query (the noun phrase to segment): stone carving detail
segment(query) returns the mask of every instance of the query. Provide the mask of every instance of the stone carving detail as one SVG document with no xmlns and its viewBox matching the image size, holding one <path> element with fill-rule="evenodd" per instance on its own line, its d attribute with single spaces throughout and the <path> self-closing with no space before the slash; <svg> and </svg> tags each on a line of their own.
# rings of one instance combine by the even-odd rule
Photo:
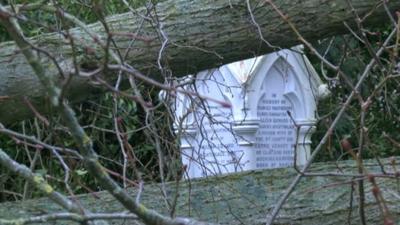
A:
<svg viewBox="0 0 400 225">
<path fill-rule="evenodd" d="M 197 92 L 200 96 L 178 94 L 173 105 L 175 112 L 175 130 L 181 141 L 182 162 L 187 166 L 186 177 L 191 178 L 200 177 L 246 170 L 272 168 L 292 166 L 295 161 L 298 167 L 305 163 L 310 153 L 310 138 L 314 129 L 316 104 L 319 98 L 327 96 L 329 92 L 326 87 L 320 80 L 307 58 L 298 53 L 301 49 L 296 47 L 296 52 L 291 50 L 284 50 L 263 56 L 226 65 L 216 69 L 201 72 L 195 76 L 188 76 L 184 82 L 191 84 L 181 87 L 189 91 Z"/>
</svg>

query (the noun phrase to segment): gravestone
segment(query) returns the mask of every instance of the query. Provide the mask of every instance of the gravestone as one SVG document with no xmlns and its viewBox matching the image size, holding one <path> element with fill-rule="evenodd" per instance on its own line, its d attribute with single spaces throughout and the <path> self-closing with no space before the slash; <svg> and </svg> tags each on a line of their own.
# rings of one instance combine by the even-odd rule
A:
<svg viewBox="0 0 400 225">
<path fill-rule="evenodd" d="M 266 55 L 230 64 L 214 69 L 200 72 L 195 76 L 189 76 L 179 82 L 186 85 L 181 86 L 173 105 L 175 113 L 175 131 L 181 142 L 182 163 L 186 166 L 186 178 L 193 178 L 256 169 L 274 168 L 305 164 L 310 154 L 311 135 L 314 131 L 316 107 L 318 99 L 326 96 L 329 92 L 305 56 L 299 53 L 302 50 L 298 47 L 293 50 L 283 50 Z"/>
</svg>

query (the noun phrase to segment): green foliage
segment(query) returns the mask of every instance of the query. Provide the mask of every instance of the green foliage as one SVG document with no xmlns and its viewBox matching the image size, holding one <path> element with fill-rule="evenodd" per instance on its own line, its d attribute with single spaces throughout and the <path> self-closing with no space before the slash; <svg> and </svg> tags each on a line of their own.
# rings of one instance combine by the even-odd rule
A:
<svg viewBox="0 0 400 225">
<path fill-rule="evenodd" d="M 106 93 L 95 97 L 97 99 L 90 99 L 75 107 L 79 120 L 94 143 L 96 151 L 101 157 L 101 162 L 114 178 L 122 184 L 122 178 L 117 174 L 122 174 L 122 157 L 120 143 L 115 132 L 115 118 L 126 142 L 132 148 L 126 150 L 128 154 L 128 161 L 126 177 L 132 181 L 127 183 L 132 186 L 139 176 L 145 180 L 153 180 L 158 178 L 158 163 L 153 144 L 149 142 L 143 132 L 144 122 L 143 110 L 131 99 L 118 96 L 115 103 L 113 93 Z M 62 192 L 68 192 L 64 182 L 65 176 L 65 171 L 62 165 L 49 150 L 36 149 L 23 143 L 24 141 L 4 135 L 0 135 L 1 147 L 15 160 L 31 167 L 34 172 L 45 175 L 48 182 L 56 189 Z M 77 147 L 67 131 L 59 122 L 59 118 L 53 116 L 50 120 L 50 126 L 45 125 L 36 119 L 16 124 L 11 129 L 28 135 L 32 135 L 50 144 L 66 148 L 77 149 Z M 20 21 L 26 36 L 34 36 L 71 26 L 71 24 L 65 24 L 54 14 L 39 10 L 35 10 L 20 16 L 30 19 Z M 10 200 L 18 200 L 41 196 L 41 193 L 34 190 L 21 179 L 0 169 L 0 202 Z M 89 176 L 82 164 L 75 156 L 68 154 L 62 154 L 65 163 L 71 169 L 68 180 L 71 191 L 75 194 L 85 193 L 99 190 L 95 179 Z M 59 7 L 78 18 L 86 23 L 91 23 L 101 19 L 93 11 L 92 1 L 64 0 L 56 1 Z M 129 11 L 121 0 L 111 0 L 104 3 L 104 15 L 110 15 Z M 131 7 L 136 8 L 145 4 L 146 0 L 130 0 Z M 145 87 L 141 87 L 148 98 L 153 98 L 158 90 L 149 90 Z M 0 42 L 10 40 L 3 27 L 0 27 Z M 40 1 L 15 0 L 4 3 L 23 4 L 32 3 Z M 160 128 L 168 126 L 170 122 L 161 122 Z M 131 95 L 131 90 L 124 90 Z M 117 112 L 113 112 L 116 106 Z M 164 143 L 163 146 L 169 145 Z"/>
<path fill-rule="evenodd" d="M 399 109 L 400 97 L 398 91 L 398 82 L 395 80 L 390 80 L 383 87 L 378 90 L 371 100 L 371 104 L 366 112 L 366 117 L 364 126 L 367 131 L 363 156 L 367 158 L 378 157 L 386 157 L 396 155 L 396 148 L 386 135 L 396 140 L 400 140 L 400 135 L 398 131 L 400 127 Z M 365 45 L 351 35 L 336 37 L 332 40 L 324 40 L 317 46 L 321 54 L 326 53 L 326 58 L 336 65 L 340 65 L 340 69 L 345 73 L 350 83 L 354 86 L 366 66 L 372 58 Z M 352 145 L 354 153 L 358 151 L 361 125 L 360 122 L 360 114 L 361 108 L 358 99 L 355 97 L 343 118 L 339 122 L 325 146 L 325 153 L 319 156 L 319 160 L 323 161 L 328 160 L 347 159 L 351 158 L 348 152 L 342 149 L 339 141 L 346 137 Z M 321 63 L 316 56 L 310 55 L 316 68 L 319 69 L 320 74 L 325 74 L 332 79 L 328 81 L 333 95 L 328 99 L 320 103 L 319 107 L 319 115 L 321 119 L 318 125 L 317 131 L 313 138 L 314 145 L 318 144 L 322 136 L 326 131 L 332 121 L 352 90 L 344 78 L 333 71 L 321 66 Z M 391 75 L 395 65 L 392 50 L 388 49 L 381 59 L 381 65 L 375 65 L 370 74 L 361 87 L 359 95 L 366 101 L 378 84 L 384 80 L 387 76 Z M 381 42 L 388 36 L 389 29 L 383 27 L 382 29 L 373 33 L 370 32 L 368 38 L 372 44 L 374 49 L 378 49 Z"/>
<path fill-rule="evenodd" d="M 146 137 L 143 132 L 144 123 L 143 114 L 135 102 L 130 99 L 118 97 L 117 102 L 118 111 L 114 116 L 114 98 L 112 93 L 106 93 L 96 99 L 90 99 L 75 107 L 79 120 L 94 143 L 97 153 L 101 156 L 100 160 L 102 164 L 117 181 L 123 183 L 121 177 L 115 175 L 123 173 L 122 165 L 123 161 L 120 144 L 115 133 L 115 122 L 113 118 L 117 118 L 117 122 L 122 135 L 132 148 L 124 147 L 129 156 L 128 160 L 126 177 L 130 180 L 128 184 L 132 185 L 139 176 L 144 180 L 155 180 L 158 176 L 158 162 L 153 145 Z M 33 148 L 24 144 L 22 140 L 3 135 L 0 135 L 0 142 L 8 154 L 15 160 L 28 166 L 33 165 L 33 171 L 40 174 L 46 175 L 47 180 L 55 189 L 67 192 L 64 182 L 65 171 L 62 165 L 49 150 Z M 63 126 L 57 124 L 59 120 L 56 116 L 50 120 L 52 128 L 46 126 L 37 119 L 16 124 L 12 129 L 30 135 L 32 134 L 52 145 L 73 149 L 77 149 L 76 144 Z M 70 188 L 75 194 L 99 191 L 96 181 L 88 174 L 82 163 L 75 156 L 68 154 L 61 154 L 66 165 L 71 169 L 69 180 Z M 27 198 L 42 196 L 38 191 L 24 190 L 25 180 L 3 171 L 0 175 L 0 201 L 11 200 L 21 200 L 24 192 Z M 4 190 L 13 190 L 14 196 Z M 161 126 L 168 126 L 168 123 L 160 122 Z M 166 134 L 166 140 L 171 139 Z M 37 161 L 33 160 L 37 154 Z"/>
<path fill-rule="evenodd" d="M 120 143 L 114 131 L 116 121 L 123 134 L 124 144 L 131 147 L 128 151 L 129 164 L 127 170 L 127 178 L 136 181 L 140 178 L 146 180 L 154 180 L 159 178 L 158 163 L 153 143 L 144 134 L 143 129 L 146 125 L 146 114 L 142 108 L 131 99 L 119 97 L 114 103 L 114 94 L 107 93 L 94 99 L 90 99 L 74 108 L 79 116 L 79 120 L 93 141 L 96 150 L 101 156 L 101 163 L 113 174 L 122 174 L 122 157 Z M 347 35 L 323 41 L 316 46 L 319 52 L 335 65 L 340 65 L 341 70 L 345 72 L 347 81 L 342 77 L 338 77 L 336 72 L 322 66 L 320 60 L 311 54 L 310 57 L 320 74 L 326 74 L 332 93 L 331 97 L 320 103 L 318 128 L 312 140 L 315 146 L 324 134 L 352 89 L 347 83 L 354 85 L 371 57 L 364 44 L 352 36 Z M 366 117 L 365 126 L 367 133 L 366 148 L 362 156 L 369 157 L 382 157 L 395 155 L 397 149 L 387 137 L 400 141 L 400 95 L 397 81 L 386 83 L 373 97 Z M 57 189 L 67 192 L 64 181 L 65 172 L 61 164 L 49 151 L 28 146 L 16 138 L 0 135 L 1 146 L 14 159 L 31 167 L 36 173 L 47 174 L 48 182 Z M 347 138 L 351 143 L 354 151 L 357 152 L 360 129 L 360 104 L 355 98 L 325 145 L 325 153 L 319 156 L 320 161 L 352 158 L 340 145 L 340 140 Z M 58 123 L 58 117 L 53 117 L 49 127 L 37 120 L 27 121 L 15 125 L 13 129 L 39 138 L 53 145 L 76 149 L 76 146 L 64 127 Z M 74 25 L 61 20 L 56 14 L 38 10 L 20 14 L 21 24 L 25 34 L 30 37 L 71 27 Z M 81 162 L 72 155 L 64 154 L 65 162 L 71 169 L 69 180 L 71 190 L 76 194 L 98 190 L 96 182 L 88 175 Z M 40 196 L 36 191 L 26 188 L 24 180 L 2 171 L 0 175 L 0 201 L 11 200 Z M 57 6 L 86 23 L 92 23 L 102 19 L 89 0 L 57 0 Z M 365 100 L 371 92 L 393 69 L 394 54 L 388 50 L 381 61 L 381 65 L 376 66 L 362 87 L 359 94 Z M 168 130 L 171 123 L 165 115 L 166 109 L 161 106 L 156 113 L 156 129 L 163 138 L 162 149 L 172 149 L 175 144 Z M 130 11 L 122 1 L 118 0 L 103 1 L 104 16 Z M 378 48 L 380 43 L 388 34 L 388 29 L 383 28 L 378 32 L 370 33 L 368 37 L 374 49 Z M 143 86 L 139 87 L 146 93 L 145 98 L 150 101 L 155 98 L 157 91 Z M 39 0 L 17 0 L 13 1 L 2 1 L 3 4 L 23 4 L 39 2 Z M 129 2 L 133 8 L 145 5 L 147 0 L 130 0 Z M 0 27 L 0 42 L 10 40 L 4 28 Z M 174 159 L 176 152 L 170 151 L 170 159 Z M 118 181 L 122 183 L 121 177 L 115 176 Z"/>
</svg>

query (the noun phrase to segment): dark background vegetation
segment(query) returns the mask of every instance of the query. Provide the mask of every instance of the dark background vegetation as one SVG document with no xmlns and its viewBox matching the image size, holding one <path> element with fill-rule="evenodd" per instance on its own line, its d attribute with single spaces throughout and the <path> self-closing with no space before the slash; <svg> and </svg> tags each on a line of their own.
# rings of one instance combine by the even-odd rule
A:
<svg viewBox="0 0 400 225">
<path fill-rule="evenodd" d="M 368 130 L 368 137 L 364 153 L 366 158 L 383 157 L 398 155 L 398 149 L 390 139 L 400 140 L 399 85 L 396 80 L 388 83 L 377 93 L 367 114 L 366 126 Z M 120 150 L 116 135 L 111 132 L 114 126 L 112 118 L 113 99 L 111 93 L 105 93 L 74 106 L 81 123 L 91 137 L 95 144 L 95 148 L 102 157 L 101 161 L 104 166 L 116 174 L 122 174 Z M 135 169 L 129 167 L 127 177 L 134 182 L 139 173 L 146 181 L 158 181 L 157 156 L 153 146 L 146 138 L 143 132 L 144 120 L 144 112 L 136 103 L 129 99 L 119 98 L 118 103 L 120 110 L 116 116 L 128 134 L 126 138 L 132 147 L 135 154 Z M 369 53 L 358 40 L 351 35 L 347 35 L 324 40 L 314 44 L 318 51 L 334 64 L 341 65 L 341 69 L 349 75 L 348 79 L 354 84 L 370 58 Z M 322 78 L 330 87 L 332 94 L 329 98 L 319 103 L 317 116 L 319 120 L 316 132 L 313 137 L 313 143 L 317 144 L 352 89 L 346 83 L 344 78 L 321 66 L 321 62 L 313 54 L 308 55 L 319 74 L 325 74 L 329 79 Z M 66 191 L 62 179 L 64 171 L 57 160 L 51 160 L 51 156 L 48 152 L 38 149 L 34 151 L 18 141 L 7 136 L 0 135 L 0 142 L 14 159 L 27 165 L 36 160 L 33 170 L 38 173 L 47 174 L 48 181 L 57 189 Z M 348 151 L 344 150 L 340 144 L 341 139 L 348 139 L 352 145 L 352 151 L 356 152 L 359 138 L 360 122 L 360 109 L 356 98 L 353 103 L 331 136 L 318 160 L 325 161 L 348 159 L 352 158 Z M 32 134 L 49 143 L 60 146 L 74 148 L 73 140 L 69 139 L 63 127 L 54 126 L 49 130 L 42 122 L 33 119 L 14 124 L 11 128 L 22 133 Z M 24 190 L 25 181 L 2 170 L 0 174 L 0 202 L 41 196 L 31 190 Z M 26 15 L 30 21 L 21 24 L 27 36 L 34 36 L 58 30 L 62 22 L 53 14 L 40 11 Z M 72 190 L 77 194 L 98 191 L 96 181 L 88 177 L 86 171 L 79 161 L 71 157 L 67 161 L 72 170 L 70 181 Z M 90 1 L 57 0 L 64 10 L 74 15 L 83 21 L 91 23 L 100 19 L 92 12 Z M 362 87 L 360 95 L 366 98 L 368 93 L 383 79 L 386 74 L 394 68 L 390 68 L 397 56 L 388 50 L 385 54 L 385 61 L 381 61 L 385 69 L 377 66 Z M 159 132 L 164 135 L 163 146 L 167 148 L 172 148 L 177 145 L 169 130 L 171 123 L 170 119 L 164 107 L 160 107 L 156 114 L 156 125 Z M 129 11 L 120 0 L 109 0 L 104 7 L 104 12 L 108 15 L 120 13 Z M 377 46 L 388 35 L 386 27 L 382 26 L 381 29 L 370 33 L 368 38 Z M 158 90 L 152 87 L 141 85 L 145 97 L 157 103 Z M 131 6 L 138 7 L 147 4 L 147 0 L 130 0 Z M 10 39 L 4 29 L 0 26 L 0 43 Z M 32 0 L 2 1 L 4 5 L 8 2 L 17 3 L 32 3 Z M 49 118 L 53 124 L 60 119 L 56 116 Z"/>
</svg>

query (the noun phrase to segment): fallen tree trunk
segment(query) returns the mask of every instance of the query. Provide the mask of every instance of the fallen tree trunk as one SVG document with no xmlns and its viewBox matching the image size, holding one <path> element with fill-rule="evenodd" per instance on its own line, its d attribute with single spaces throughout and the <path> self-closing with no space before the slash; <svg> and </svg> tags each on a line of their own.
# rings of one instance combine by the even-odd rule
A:
<svg viewBox="0 0 400 225">
<path fill-rule="evenodd" d="M 176 215 L 195 218 L 202 221 L 233 225 L 239 224 L 256 225 L 265 224 L 267 213 L 274 205 L 296 174 L 293 168 L 287 168 L 241 173 L 225 176 L 182 182 L 179 188 L 179 197 L 177 202 Z M 356 184 L 351 176 L 314 176 L 304 178 L 283 208 L 274 224 L 329 225 L 359 224 L 358 205 L 358 196 Z M 23 202 L 13 202 L 0 204 L 0 219 L 8 219 L 25 218 L 46 213 L 55 213 L 63 210 L 47 199 L 35 199 Z M 398 178 L 376 178 L 376 183 L 383 195 L 384 201 L 388 208 L 390 218 L 395 221 L 400 220 L 400 202 Z M 107 193 L 103 192 L 79 196 L 79 199 L 85 208 L 98 213 L 124 212 L 124 208 L 111 196 Z M 168 215 L 169 211 L 162 196 L 159 184 L 146 184 L 141 195 L 141 202 L 150 208 Z M 368 224 L 383 224 L 383 218 L 378 205 L 371 190 L 373 185 L 366 178 L 365 187 L 366 194 L 365 209 Z M 357 174 L 357 168 L 354 161 L 346 161 L 338 164 L 330 163 L 315 164 L 311 171 L 315 173 L 337 172 L 339 165 L 341 172 Z M 381 173 L 382 169 L 374 160 L 365 161 L 365 169 L 370 173 Z M 171 201 L 176 191 L 176 183 L 167 183 L 166 189 Z M 383 167 L 388 171 L 392 171 L 393 165 L 390 160 L 383 160 Z M 133 221 L 112 220 L 112 224 L 138 224 Z M 130 192 L 133 196 L 137 195 L 137 190 L 131 188 Z M 56 224 L 74 224 L 66 221 L 60 221 Z"/>
<path fill-rule="evenodd" d="M 157 63 L 163 40 L 159 30 L 160 26 L 167 39 L 167 44 L 162 53 L 163 58 L 162 63 L 167 65 L 173 76 L 179 76 L 218 66 L 226 63 L 267 53 L 275 50 L 262 41 L 256 25 L 253 23 L 245 1 L 241 0 L 211 0 L 203 1 L 169 0 L 156 5 L 156 9 L 159 25 L 145 20 L 142 25 L 142 17 L 128 13 L 114 16 L 108 19 L 108 23 L 116 43 L 116 48 L 124 50 L 130 49 L 127 61 L 137 69 L 147 74 L 151 74 L 155 77 L 159 76 L 159 69 Z M 31 110 L 21 98 L 26 96 L 40 112 L 46 112 L 46 105 L 44 100 L 45 92 L 22 55 L 13 43 L 2 43 L 0 49 L 0 122 L 4 123 L 16 121 L 32 116 Z M 308 41 L 312 41 L 348 32 L 343 23 L 354 24 L 354 18 L 346 0 L 321 1 L 317 0 L 281 0 L 275 2 L 279 8 L 296 26 L 299 31 Z M 266 1 L 251 0 L 252 13 L 264 38 L 273 45 L 282 48 L 290 47 L 299 43 L 298 38 L 288 25 Z M 71 69 L 72 51 L 66 40 L 58 34 L 46 34 L 31 39 L 32 43 L 46 50 L 54 56 L 66 72 Z M 102 51 L 88 34 L 78 28 L 70 31 L 77 40 L 76 45 L 80 46 L 77 61 L 83 67 L 87 66 L 91 67 L 96 66 L 92 58 L 102 58 Z M 382 6 L 376 8 L 377 0 L 352 0 L 353 7 L 361 17 L 374 11 L 365 24 L 370 26 L 381 25 L 383 21 L 389 21 L 388 17 Z M 69 98 L 73 101 L 78 101 L 85 97 L 95 89 L 91 87 L 81 78 L 75 78 L 69 89 Z M 43 63 L 48 70 L 47 73 L 62 80 L 54 65 L 43 55 Z M 106 38 L 100 22 L 89 26 L 91 30 Z M 388 5 L 393 11 L 400 8 L 400 1 L 389 1 Z M 117 35 L 124 33 L 133 34 L 139 30 L 138 37 L 134 44 L 130 46 L 132 35 Z M 85 55 L 87 48 L 94 48 L 96 57 Z M 141 14 L 145 14 L 146 9 L 138 10 Z"/>
</svg>

